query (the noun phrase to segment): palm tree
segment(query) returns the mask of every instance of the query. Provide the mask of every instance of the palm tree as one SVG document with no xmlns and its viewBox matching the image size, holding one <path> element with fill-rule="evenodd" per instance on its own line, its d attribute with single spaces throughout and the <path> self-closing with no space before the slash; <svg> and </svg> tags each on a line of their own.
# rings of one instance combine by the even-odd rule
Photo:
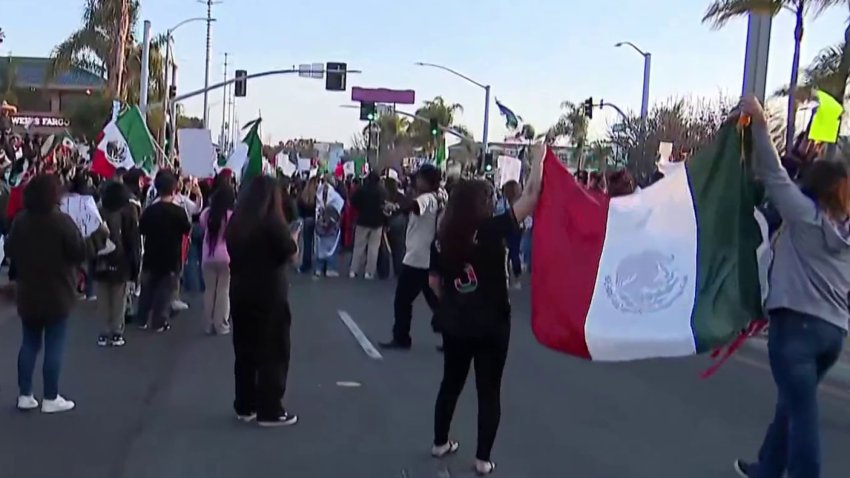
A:
<svg viewBox="0 0 850 478">
<path fill-rule="evenodd" d="M 416 111 L 416 115 L 431 119 L 436 119 L 438 124 L 442 127 L 454 127 L 454 121 L 457 114 L 463 112 L 463 106 L 457 103 L 450 104 L 445 102 L 444 97 L 438 96 L 431 100 L 425 101 L 424 106 L 420 108 Z M 422 120 L 414 120 L 409 128 L 410 136 L 415 145 L 423 148 L 429 152 L 435 150 L 438 145 L 436 138 L 431 134 L 430 125 L 426 122 Z"/>
<path fill-rule="evenodd" d="M 568 137 L 578 159 L 579 168 L 583 167 L 583 152 L 588 133 L 589 122 L 587 116 L 585 116 L 583 107 L 569 101 L 565 101 L 561 103 L 561 107 L 564 111 L 556 123 L 544 135 L 547 141 L 553 141 L 562 137 Z"/>
<path fill-rule="evenodd" d="M 86 0 L 83 16 L 83 25 L 64 41 L 55 47 L 52 54 L 53 62 L 51 76 L 75 66 L 106 77 L 108 90 L 114 97 L 124 99 L 127 86 L 128 57 L 131 58 L 136 43 L 131 32 L 138 21 L 139 7 L 139 0 Z"/>
<path fill-rule="evenodd" d="M 613 150 L 609 142 L 595 141 L 590 146 L 590 155 L 594 160 L 596 167 L 604 173 L 607 169 L 610 159 L 613 154 Z"/>
<path fill-rule="evenodd" d="M 402 144 L 408 137 L 408 130 L 410 126 L 410 122 L 407 118 L 394 114 L 386 114 L 379 117 L 377 121 L 377 126 L 380 133 L 380 138 L 381 146 L 390 149 L 394 149 Z"/>
<path fill-rule="evenodd" d="M 797 105 L 795 99 L 795 92 L 798 81 L 801 47 L 804 30 L 804 21 L 807 14 L 817 15 L 823 12 L 826 8 L 845 0 L 714 0 L 707 10 L 703 18 L 703 23 L 709 23 L 715 28 L 723 28 L 731 19 L 752 13 L 767 14 L 775 17 L 782 11 L 788 11 L 795 15 L 794 50 L 789 88 L 787 119 L 786 144 L 793 144 L 795 132 L 795 119 Z"/>
</svg>

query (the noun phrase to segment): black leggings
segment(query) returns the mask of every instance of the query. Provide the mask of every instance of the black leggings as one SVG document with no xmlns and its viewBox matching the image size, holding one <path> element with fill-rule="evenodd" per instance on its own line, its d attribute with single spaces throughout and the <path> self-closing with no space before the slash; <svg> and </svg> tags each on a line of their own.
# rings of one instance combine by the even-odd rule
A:
<svg viewBox="0 0 850 478">
<path fill-rule="evenodd" d="M 483 461 L 489 461 L 499 424 L 501 412 L 500 401 L 501 380 L 507 356 L 509 336 L 497 338 L 478 339 L 455 337 L 444 334 L 444 374 L 435 406 L 434 443 L 437 447 L 446 444 L 449 440 L 449 430 L 459 396 L 463 389 L 470 367 L 470 363 L 474 363 L 478 405 L 478 441 L 476 458 Z"/>
</svg>

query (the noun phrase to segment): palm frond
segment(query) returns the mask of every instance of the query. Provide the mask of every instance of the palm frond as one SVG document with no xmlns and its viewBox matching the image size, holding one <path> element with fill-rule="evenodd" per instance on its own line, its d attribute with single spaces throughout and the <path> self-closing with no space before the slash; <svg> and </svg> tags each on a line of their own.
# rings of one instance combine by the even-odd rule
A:
<svg viewBox="0 0 850 478">
<path fill-rule="evenodd" d="M 716 0 L 710 4 L 703 17 L 702 22 L 710 24 L 713 29 L 718 29 L 723 27 L 732 19 L 746 15 L 750 13 L 764 13 L 773 16 L 779 13 L 789 0 Z"/>
</svg>

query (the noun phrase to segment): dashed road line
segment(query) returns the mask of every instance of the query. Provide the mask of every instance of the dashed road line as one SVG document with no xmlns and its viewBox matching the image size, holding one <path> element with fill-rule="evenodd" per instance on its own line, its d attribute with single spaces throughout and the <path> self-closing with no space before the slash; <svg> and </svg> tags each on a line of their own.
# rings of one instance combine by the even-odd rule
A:
<svg viewBox="0 0 850 478">
<path fill-rule="evenodd" d="M 376 360 L 382 360 L 383 358 L 381 354 L 366 336 L 351 316 L 346 311 L 338 310 L 338 315 L 340 319 L 346 326 L 369 358 Z"/>
</svg>

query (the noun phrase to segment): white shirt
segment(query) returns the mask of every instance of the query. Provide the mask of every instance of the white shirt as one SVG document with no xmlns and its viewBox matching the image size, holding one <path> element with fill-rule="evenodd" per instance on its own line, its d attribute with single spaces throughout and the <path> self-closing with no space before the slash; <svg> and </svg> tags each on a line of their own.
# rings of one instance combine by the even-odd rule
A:
<svg viewBox="0 0 850 478">
<path fill-rule="evenodd" d="M 428 269 L 430 265 L 430 254 L 431 246 L 436 234 L 438 217 L 440 209 L 440 202 L 436 193 L 427 193 L 419 196 L 415 199 L 419 207 L 420 215 L 410 214 L 406 235 L 406 251 L 403 261 L 404 265 L 420 269 Z"/>
</svg>

